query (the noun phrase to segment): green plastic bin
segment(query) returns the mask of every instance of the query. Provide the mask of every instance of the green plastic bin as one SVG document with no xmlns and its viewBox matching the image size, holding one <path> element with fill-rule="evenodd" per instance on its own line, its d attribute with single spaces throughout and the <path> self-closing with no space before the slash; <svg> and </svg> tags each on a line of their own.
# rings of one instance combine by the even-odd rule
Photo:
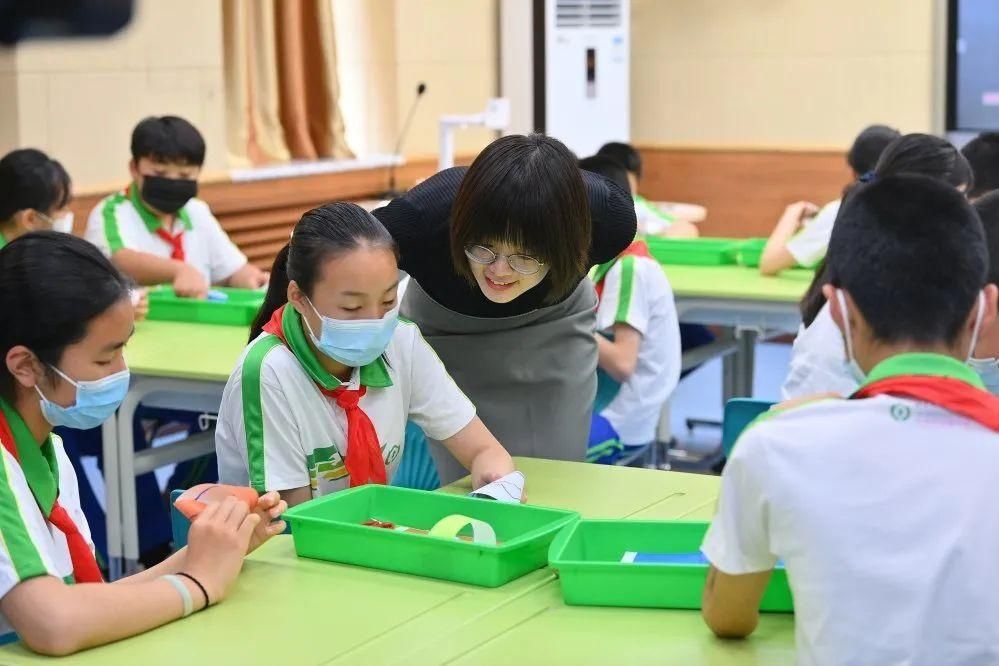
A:
<svg viewBox="0 0 999 666">
<path fill-rule="evenodd" d="M 767 242 L 766 238 L 751 238 L 741 243 L 738 248 L 736 258 L 737 263 L 742 266 L 757 268 L 759 267 L 762 255 Z"/>
<path fill-rule="evenodd" d="M 724 238 L 693 238 L 689 239 L 653 238 L 647 238 L 646 241 L 651 255 L 662 264 L 713 266 L 734 264 L 739 246 L 739 240 Z"/>
<path fill-rule="evenodd" d="M 213 291 L 221 292 L 227 295 L 228 301 L 217 301 L 178 297 L 170 285 L 161 285 L 149 289 L 149 320 L 175 321 L 237 326 L 247 326 L 251 324 L 262 304 L 265 296 L 264 291 L 236 288 L 213 288 Z"/>
<path fill-rule="evenodd" d="M 283 516 L 291 524 L 295 548 L 298 556 L 489 587 L 497 587 L 547 565 L 548 547 L 559 531 L 579 519 L 575 512 L 380 485 L 366 485 L 321 498 L 292 508 Z M 401 532 L 363 525 L 366 520 L 374 519 L 429 531 L 441 518 L 458 514 L 490 523 L 496 533 L 498 545 L 484 545 L 426 535 Z"/>
<path fill-rule="evenodd" d="M 695 552 L 699 550 L 709 523 L 697 521 L 650 521 L 582 520 L 562 532 L 551 545 L 549 563 L 558 573 L 565 603 L 573 605 L 700 609 L 708 567 L 704 564 L 644 564 L 622 563 L 621 559 L 626 551 L 673 553 Z M 794 608 L 785 570 L 776 568 L 761 603 L 761 611 L 790 612 Z"/>
</svg>

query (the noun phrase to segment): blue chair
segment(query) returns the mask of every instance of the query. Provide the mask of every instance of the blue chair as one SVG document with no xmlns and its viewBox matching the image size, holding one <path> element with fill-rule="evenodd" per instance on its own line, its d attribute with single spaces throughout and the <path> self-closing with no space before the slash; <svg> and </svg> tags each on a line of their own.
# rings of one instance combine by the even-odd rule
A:
<svg viewBox="0 0 999 666">
<path fill-rule="evenodd" d="M 732 450 L 738 438 L 745 428 L 761 414 L 769 410 L 775 403 L 766 401 L 744 398 L 733 398 L 726 403 L 724 410 L 722 429 L 722 448 L 726 457 L 730 456 Z"/>
<path fill-rule="evenodd" d="M 174 503 L 177 499 L 184 491 L 183 489 L 171 490 L 170 497 L 170 511 L 172 534 L 172 543 L 174 552 L 179 550 L 187 545 L 187 536 L 190 525 L 190 521 L 175 508 Z"/>
<path fill-rule="evenodd" d="M 423 432 L 414 422 L 407 422 L 404 451 L 402 459 L 391 482 L 393 486 L 424 490 L 437 490 L 440 486 L 439 474 L 434 461 L 429 451 L 429 445 Z"/>
</svg>

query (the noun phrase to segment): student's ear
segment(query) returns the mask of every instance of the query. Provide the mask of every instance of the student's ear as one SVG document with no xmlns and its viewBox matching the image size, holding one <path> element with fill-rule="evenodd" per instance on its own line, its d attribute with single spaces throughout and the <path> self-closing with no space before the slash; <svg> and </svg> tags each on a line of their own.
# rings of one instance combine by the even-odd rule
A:
<svg viewBox="0 0 999 666">
<path fill-rule="evenodd" d="M 305 294 L 299 287 L 295 280 L 290 280 L 287 289 L 287 300 L 301 315 L 305 315 L 309 309 L 305 301 Z"/>
<path fill-rule="evenodd" d="M 130 174 L 132 181 L 138 183 L 140 178 L 137 162 L 134 159 L 129 161 L 128 165 Z"/>
<path fill-rule="evenodd" d="M 44 369 L 33 352 L 23 345 L 16 345 L 8 351 L 5 360 L 7 369 L 19 384 L 25 388 L 32 388 L 38 384 L 40 376 L 44 375 Z"/>
<path fill-rule="evenodd" d="M 827 284 L 822 286 L 822 292 L 830 306 L 830 313 L 833 320 L 840 331 L 845 334 L 844 317 L 848 316 L 848 313 L 842 312 L 840 302 L 836 295 L 837 290 L 832 284 Z"/>
<path fill-rule="evenodd" d="M 44 227 L 39 227 L 37 213 L 31 209 L 23 209 L 14 214 L 13 218 L 14 224 L 17 228 L 21 229 L 25 232 L 34 231 Z"/>
<path fill-rule="evenodd" d="M 985 331 L 996 321 L 999 298 L 999 288 L 994 284 L 988 284 L 983 288 L 984 300 L 984 313 L 982 317 L 981 327 L 981 331 Z M 973 327 L 977 316 L 977 312 L 972 312 L 970 316 L 970 326 Z"/>
</svg>

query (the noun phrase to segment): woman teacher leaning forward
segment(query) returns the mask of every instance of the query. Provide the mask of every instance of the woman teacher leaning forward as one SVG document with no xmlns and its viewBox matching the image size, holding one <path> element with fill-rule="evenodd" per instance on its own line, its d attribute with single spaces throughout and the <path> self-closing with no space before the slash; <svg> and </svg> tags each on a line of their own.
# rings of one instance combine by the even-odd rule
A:
<svg viewBox="0 0 999 666">
<path fill-rule="evenodd" d="M 401 255 L 400 267 L 414 278 L 402 302 L 402 315 L 416 322 L 457 383 L 476 406 L 481 418 L 512 455 L 584 461 L 596 383 L 597 349 L 593 335 L 597 301 L 592 284 L 585 277 L 591 267 L 614 258 L 634 240 L 637 222 L 630 195 L 600 176 L 580 171 L 575 156 L 558 140 L 540 135 L 511 135 L 489 144 L 470 166 L 442 171 L 374 213 L 397 240 Z M 464 473 L 438 445 L 431 451 L 444 484 Z"/>
</svg>

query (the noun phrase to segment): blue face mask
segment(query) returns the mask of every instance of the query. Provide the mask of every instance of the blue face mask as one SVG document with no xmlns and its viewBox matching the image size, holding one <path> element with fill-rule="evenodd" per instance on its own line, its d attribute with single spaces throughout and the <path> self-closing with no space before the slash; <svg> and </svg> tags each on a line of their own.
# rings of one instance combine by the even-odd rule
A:
<svg viewBox="0 0 999 666">
<path fill-rule="evenodd" d="M 999 359 L 993 358 L 989 358 L 981 359 L 973 358 L 968 360 L 968 365 L 977 372 L 988 391 L 994 395 L 999 395 Z"/>
<path fill-rule="evenodd" d="M 310 300 L 306 299 L 322 323 L 321 334 L 318 340 L 307 320 L 303 317 L 313 343 L 323 353 L 332 359 L 349 367 L 359 367 L 367 365 L 382 355 L 390 342 L 398 322 L 398 305 L 379 319 L 339 320 L 321 315 Z"/>
<path fill-rule="evenodd" d="M 112 416 L 123 400 L 129 387 L 130 373 L 128 368 L 99 380 L 89 381 L 75 381 L 53 366 L 54 371 L 67 381 L 76 387 L 76 399 L 73 405 L 65 407 L 49 401 L 36 385 L 35 389 L 41 399 L 41 407 L 44 418 L 53 426 L 62 426 L 83 430 L 95 428 Z"/>
</svg>

